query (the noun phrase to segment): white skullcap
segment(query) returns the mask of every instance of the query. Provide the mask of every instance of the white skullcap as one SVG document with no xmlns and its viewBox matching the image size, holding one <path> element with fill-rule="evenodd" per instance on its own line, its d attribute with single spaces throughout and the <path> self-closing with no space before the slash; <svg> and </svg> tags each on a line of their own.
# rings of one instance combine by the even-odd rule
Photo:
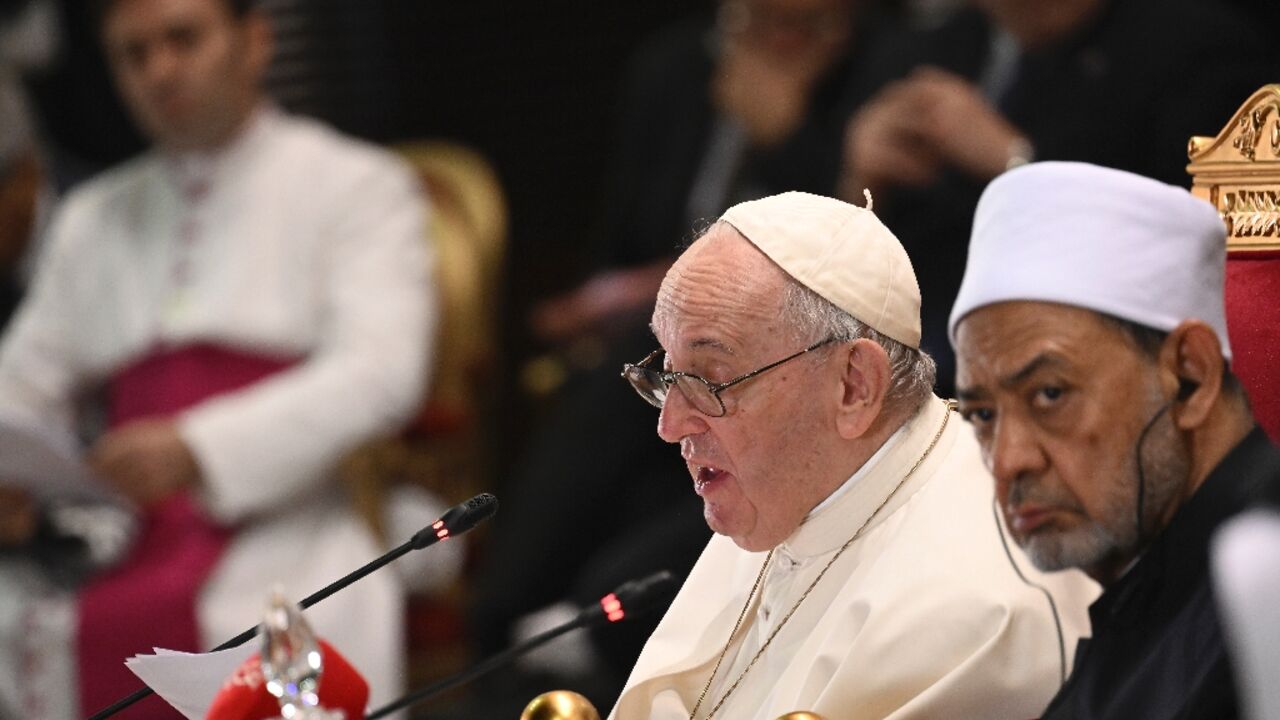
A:
<svg viewBox="0 0 1280 720">
<path fill-rule="evenodd" d="M 720 219 L 729 224 L 796 280 L 881 334 L 917 349 L 921 336 L 919 288 L 911 263 L 900 242 L 871 211 L 831 198 L 799 192 L 790 192 L 732 206 Z"/>
<path fill-rule="evenodd" d="M 957 325 L 970 312 L 990 304 L 1014 300 L 1052 302 L 1082 307 L 1168 333 L 1186 319 L 1201 319 L 1217 333 L 1224 356 L 1230 360 L 1224 309 L 1225 225 L 1214 208 L 1183 189 L 1130 173 L 1083 163 L 1039 161 L 1002 174 L 986 188 L 977 207 L 963 280 L 949 319 L 949 336 L 954 346 Z"/>
</svg>

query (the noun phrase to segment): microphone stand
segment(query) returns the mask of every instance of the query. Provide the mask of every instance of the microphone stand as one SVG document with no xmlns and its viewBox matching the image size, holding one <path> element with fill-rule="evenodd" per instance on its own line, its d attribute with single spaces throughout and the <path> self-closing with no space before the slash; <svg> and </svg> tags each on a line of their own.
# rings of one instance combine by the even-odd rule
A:
<svg viewBox="0 0 1280 720">
<path fill-rule="evenodd" d="M 677 581 L 670 572 L 664 570 L 642 579 L 627 582 L 595 604 L 584 607 L 573 620 L 538 634 L 506 650 L 491 656 L 469 669 L 410 693 L 366 715 L 364 720 L 374 720 L 428 699 L 448 690 L 482 676 L 506 664 L 518 656 L 571 631 L 608 622 L 617 622 L 644 612 L 657 600 L 673 593 Z"/>
<path fill-rule="evenodd" d="M 410 540 L 301 600 L 297 605 L 304 610 L 325 599 L 411 551 L 424 548 L 469 530 L 479 522 L 493 515 L 497 509 L 497 497 L 487 493 L 482 493 L 450 509 L 439 520 L 417 532 Z M 153 694 L 154 690 L 145 686 L 94 714 L 87 720 L 103 720 Z M 247 642 L 257 634 L 259 627 L 255 625 L 215 647 L 209 652 L 215 652 L 239 646 Z"/>
<path fill-rule="evenodd" d="M 491 656 L 460 674 L 441 680 L 411 693 L 366 715 L 366 720 L 374 720 L 428 699 L 455 687 L 480 677 L 506 664 L 518 656 L 534 649 L 564 634 L 589 625 L 596 624 L 597 618 L 585 617 L 585 612 L 570 622 L 540 633 L 515 646 Z"/>
</svg>

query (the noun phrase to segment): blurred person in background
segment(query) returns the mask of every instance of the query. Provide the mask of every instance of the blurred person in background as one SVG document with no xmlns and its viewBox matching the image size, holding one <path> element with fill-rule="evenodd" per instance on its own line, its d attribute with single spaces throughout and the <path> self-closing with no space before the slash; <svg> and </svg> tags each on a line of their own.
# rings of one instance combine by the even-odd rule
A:
<svg viewBox="0 0 1280 720">
<path fill-rule="evenodd" d="M 916 264 L 926 304 L 924 348 L 937 357 L 942 392 L 949 395 L 954 358 L 946 338 L 946 312 L 958 290 L 973 211 L 984 185 L 1009 168 L 1033 160 L 1080 160 L 1133 172 L 1184 186 L 1187 138 L 1215 127 L 1251 92 L 1274 77 L 1278 66 L 1274 45 L 1265 44 L 1250 21 L 1224 0 L 971 0 L 972 8 L 957 13 L 940 27 L 905 31 L 889 38 L 873 53 L 879 74 L 900 79 L 884 87 L 849 123 L 841 195 L 857 199 L 866 187 L 874 192 L 877 210 L 899 236 Z"/>
<path fill-rule="evenodd" d="M 548 344 L 570 348 L 598 342 L 595 365 L 570 375 L 551 413 L 536 431 L 504 497 L 504 510 L 478 580 L 477 597 L 470 625 L 481 652 L 493 652 L 509 644 L 518 619 L 570 595 L 577 601 L 591 602 L 625 579 L 661 568 L 685 574 L 709 536 L 695 500 L 685 491 L 680 457 L 652 435 L 653 417 L 630 401 L 617 377 L 617 365 L 647 351 L 653 339 L 647 326 L 657 289 L 689 228 L 716 216 L 733 203 L 793 188 L 831 195 L 835 187 L 844 125 L 861 92 L 858 68 L 875 23 L 873 3 L 854 0 L 725 0 L 713 17 L 698 17 L 661 32 L 638 52 L 626 84 L 613 180 L 609 187 L 596 273 L 574 291 L 537 306 L 530 315 L 534 332 Z M 608 707 L 656 620 L 601 631 L 595 642 L 603 663 L 583 662 L 608 678 L 596 702 Z M 531 620 L 528 633 L 565 616 L 566 605 Z M 561 659 L 574 654 L 562 649 L 555 654 Z"/>
<path fill-rule="evenodd" d="M 607 204 L 608 228 L 602 243 L 601 271 L 572 293 L 543 304 L 532 313 L 535 332 L 553 342 L 588 332 L 598 333 L 620 320 L 643 323 L 680 239 L 693 224 L 713 218 L 738 199 L 759 197 L 770 189 L 787 188 L 810 191 L 834 187 L 840 159 L 829 154 L 851 105 L 845 91 L 872 14 L 853 0 L 727 0 L 720 4 L 713 24 L 702 18 L 678 25 L 653 38 L 636 57 L 622 108 L 618 163 Z"/>
<path fill-rule="evenodd" d="M 248 0 L 101 0 L 101 35 L 120 92 L 153 150 L 80 186 L 58 207 L 32 290 L 0 345 L 0 403 L 7 415 L 69 437 L 93 400 L 105 427 L 87 449 L 87 463 L 110 491 L 136 513 L 137 535 L 120 557 L 65 593 L 65 560 L 49 561 L 48 545 L 61 541 L 57 511 L 17 487 L 4 486 L 0 534 L 8 579 L 0 583 L 0 663 L 11 683 L 0 687 L 0 714 L 63 719 L 94 712 L 139 685 L 121 661 L 156 646 L 192 651 L 210 647 L 259 621 L 268 590 L 279 582 L 294 601 L 377 555 L 379 545 L 342 495 L 333 474 L 337 460 L 367 438 L 397 429 L 422 399 L 435 315 L 422 193 L 410 170 L 382 150 L 348 139 L 315 122 L 286 115 L 265 99 L 261 83 L 273 47 L 269 22 Z M 383 572 L 308 612 L 313 625 L 359 667 L 371 684 L 375 705 L 396 696 L 403 680 L 401 591 L 395 576 Z M 173 717 L 153 698 L 117 717 Z"/>
</svg>

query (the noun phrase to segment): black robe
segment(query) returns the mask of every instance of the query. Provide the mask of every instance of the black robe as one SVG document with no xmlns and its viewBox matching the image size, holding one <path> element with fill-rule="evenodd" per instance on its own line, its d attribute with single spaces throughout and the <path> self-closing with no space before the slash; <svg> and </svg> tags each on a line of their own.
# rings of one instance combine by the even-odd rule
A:
<svg viewBox="0 0 1280 720">
<path fill-rule="evenodd" d="M 1209 545 L 1212 534 L 1226 519 L 1246 508 L 1262 488 L 1280 483 L 1280 451 L 1271 445 L 1263 431 L 1257 427 L 1227 455 L 1134 566 L 1103 593 L 1090 609 L 1093 637 L 1078 644 L 1073 674 L 1044 712 L 1044 720 L 1080 719 L 1151 720 L 1228 720 L 1239 716 L 1236 693 L 1213 595 L 1209 567 Z"/>
</svg>

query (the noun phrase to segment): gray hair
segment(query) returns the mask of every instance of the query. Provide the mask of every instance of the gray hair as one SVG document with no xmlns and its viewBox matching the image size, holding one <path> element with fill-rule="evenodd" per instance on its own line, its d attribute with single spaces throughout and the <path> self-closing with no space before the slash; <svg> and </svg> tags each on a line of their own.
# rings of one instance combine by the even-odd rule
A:
<svg viewBox="0 0 1280 720">
<path fill-rule="evenodd" d="M 792 330 L 798 343 L 807 344 L 831 337 L 841 341 L 868 339 L 880 345 L 888 356 L 890 371 L 890 385 L 886 393 L 884 407 L 890 413 L 901 412 L 906 417 L 912 416 L 931 395 L 936 378 L 935 360 L 922 350 L 910 347 L 875 330 L 792 278 L 788 278 L 783 300 L 782 319 Z"/>
</svg>

